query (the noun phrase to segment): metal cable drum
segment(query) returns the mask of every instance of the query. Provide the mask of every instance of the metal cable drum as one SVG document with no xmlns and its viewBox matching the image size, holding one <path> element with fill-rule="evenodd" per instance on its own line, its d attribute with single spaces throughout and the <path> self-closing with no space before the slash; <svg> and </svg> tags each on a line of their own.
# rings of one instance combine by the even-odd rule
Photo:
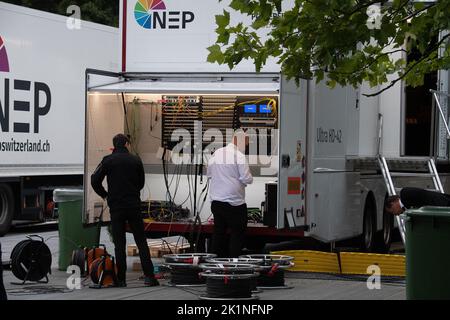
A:
<svg viewBox="0 0 450 320">
<path fill-rule="evenodd" d="M 72 252 L 71 265 L 75 265 L 79 267 L 80 268 L 80 272 L 82 276 L 85 276 L 87 271 L 86 268 L 86 250 L 84 249 L 77 249 Z"/>
<path fill-rule="evenodd" d="M 43 240 L 32 240 L 30 236 L 29 239 L 19 242 L 14 248 L 11 254 L 11 269 L 14 276 L 21 280 L 25 281 L 25 280 L 38 282 L 47 276 L 51 271 L 52 256 L 50 250 Z"/>
<path fill-rule="evenodd" d="M 262 289 L 286 289 L 291 287 L 286 286 L 285 281 L 285 269 L 292 267 L 294 265 L 292 261 L 295 257 L 280 255 L 252 254 L 254 255 L 246 255 L 240 256 L 240 258 L 257 259 L 262 260 L 262 264 L 259 267 L 260 276 L 257 279 L 257 288 Z"/>
<path fill-rule="evenodd" d="M 239 263 L 237 264 L 250 264 L 255 266 L 255 270 L 259 272 L 259 267 L 263 265 L 263 260 L 261 259 L 245 258 L 240 257 L 242 258 L 215 258 L 209 259 L 208 258 L 207 263 L 220 264 Z M 257 293 L 262 291 L 257 288 L 257 277 L 254 277 L 250 279 L 250 283 L 252 292 Z"/>
<path fill-rule="evenodd" d="M 163 257 L 165 261 L 164 265 L 170 269 L 171 276 L 171 280 L 169 284 L 173 286 L 202 286 L 206 283 L 205 279 L 199 276 L 201 269 L 199 265 L 204 262 L 208 259 L 216 257 L 216 254 L 200 253 L 191 253 L 187 254 L 172 254 L 164 255 Z"/>
<path fill-rule="evenodd" d="M 252 294 L 253 284 L 252 280 L 256 278 L 259 274 L 254 270 L 258 267 L 253 264 L 233 262 L 224 262 L 222 263 L 206 263 L 199 266 L 204 270 L 199 274 L 204 278 L 206 278 L 206 288 L 207 286 L 206 296 L 200 296 L 200 299 L 209 300 L 251 300 L 258 299 L 258 297 Z"/>
</svg>

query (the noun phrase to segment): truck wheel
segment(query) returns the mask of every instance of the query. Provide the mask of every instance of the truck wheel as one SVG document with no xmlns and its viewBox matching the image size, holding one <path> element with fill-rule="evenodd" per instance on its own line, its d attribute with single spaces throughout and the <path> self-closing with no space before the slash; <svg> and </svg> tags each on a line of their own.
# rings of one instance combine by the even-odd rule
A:
<svg viewBox="0 0 450 320">
<path fill-rule="evenodd" d="M 391 245 L 394 228 L 394 215 L 390 214 L 385 211 L 383 211 L 383 230 L 378 233 L 377 238 L 377 251 L 380 253 L 388 253 Z"/>
<path fill-rule="evenodd" d="M 365 205 L 364 209 L 363 226 L 363 233 L 361 236 L 361 249 L 366 252 L 373 252 L 375 248 L 376 226 L 376 210 L 375 203 L 372 197 L 368 196 Z"/>
<path fill-rule="evenodd" d="M 14 198 L 12 190 L 10 186 L 6 184 L 0 184 L 0 236 L 4 235 L 9 231 L 12 221 L 14 213 Z"/>
</svg>

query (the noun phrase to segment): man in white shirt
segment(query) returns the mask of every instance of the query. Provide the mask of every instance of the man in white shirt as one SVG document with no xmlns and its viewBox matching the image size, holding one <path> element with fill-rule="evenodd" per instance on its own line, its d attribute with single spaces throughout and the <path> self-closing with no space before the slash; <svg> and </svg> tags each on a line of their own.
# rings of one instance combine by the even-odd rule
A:
<svg viewBox="0 0 450 320">
<path fill-rule="evenodd" d="M 207 175 L 210 180 L 210 184 L 209 193 L 211 201 L 211 208 L 214 218 L 213 251 L 220 257 L 237 257 L 241 254 L 247 226 L 247 206 L 245 200 L 245 187 L 253 182 L 253 178 L 250 171 L 245 155 L 245 148 L 249 142 L 248 138 L 242 130 L 235 132 L 231 142 L 226 146 L 215 151 L 213 155 L 208 162 Z M 228 228 L 230 231 L 230 240 L 228 248 L 226 244 L 226 233 Z M 227 248 L 229 251 L 227 255 Z"/>
</svg>

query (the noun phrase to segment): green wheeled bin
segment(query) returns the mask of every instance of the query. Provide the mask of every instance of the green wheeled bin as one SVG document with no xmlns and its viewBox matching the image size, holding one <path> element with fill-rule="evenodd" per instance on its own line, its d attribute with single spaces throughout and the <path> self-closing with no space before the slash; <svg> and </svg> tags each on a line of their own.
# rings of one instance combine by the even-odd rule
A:
<svg viewBox="0 0 450 320">
<path fill-rule="evenodd" d="M 59 241 L 59 259 L 58 266 L 60 271 L 66 271 L 68 266 L 71 264 L 72 252 L 79 248 L 98 246 L 100 238 L 100 223 L 92 226 L 87 226 L 84 224 L 82 211 L 83 205 L 83 190 L 77 189 L 55 189 L 53 193 L 53 199 L 58 207 L 58 219 Z"/>
<path fill-rule="evenodd" d="M 406 290 L 407 299 L 450 299 L 450 207 L 423 207 L 415 210 L 407 210 L 406 215 Z"/>
</svg>

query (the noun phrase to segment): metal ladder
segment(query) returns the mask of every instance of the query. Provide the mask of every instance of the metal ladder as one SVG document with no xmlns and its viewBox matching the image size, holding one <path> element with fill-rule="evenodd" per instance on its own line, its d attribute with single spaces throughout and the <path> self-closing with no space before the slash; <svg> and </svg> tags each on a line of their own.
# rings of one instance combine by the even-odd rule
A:
<svg viewBox="0 0 450 320">
<path fill-rule="evenodd" d="M 435 189 L 433 191 L 444 193 L 444 190 L 433 158 L 427 159 L 428 173 L 410 172 L 399 172 L 391 173 L 389 168 L 385 157 L 379 155 L 378 161 L 386 186 L 389 196 L 396 195 L 399 189 L 395 188 L 392 177 L 409 177 L 432 178 Z M 396 216 L 396 219 L 402 239 L 404 245 L 405 244 L 406 236 L 406 232 L 405 223 L 401 216 Z"/>
</svg>

